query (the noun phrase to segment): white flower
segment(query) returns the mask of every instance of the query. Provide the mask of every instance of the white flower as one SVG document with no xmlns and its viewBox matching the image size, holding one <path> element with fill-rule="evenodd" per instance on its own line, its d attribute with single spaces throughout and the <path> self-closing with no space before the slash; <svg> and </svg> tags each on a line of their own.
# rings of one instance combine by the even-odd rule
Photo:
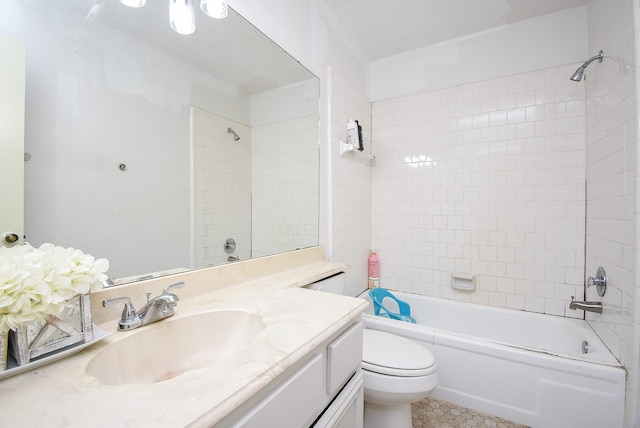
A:
<svg viewBox="0 0 640 428">
<path fill-rule="evenodd" d="M 107 259 L 95 259 L 79 250 L 71 248 L 65 248 L 48 243 L 42 245 L 37 249 L 28 244 L 8 248 L 0 247 L 0 334 L 4 334 L 9 330 L 42 318 L 46 315 L 57 315 L 64 309 L 68 300 L 77 294 L 85 294 L 102 288 L 102 283 L 108 277 L 104 274 L 109 268 Z"/>
</svg>

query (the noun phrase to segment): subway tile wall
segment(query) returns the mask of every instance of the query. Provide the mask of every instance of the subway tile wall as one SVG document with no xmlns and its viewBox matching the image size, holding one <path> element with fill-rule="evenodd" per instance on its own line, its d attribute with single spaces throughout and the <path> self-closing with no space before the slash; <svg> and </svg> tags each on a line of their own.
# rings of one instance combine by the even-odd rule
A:
<svg viewBox="0 0 640 428">
<path fill-rule="evenodd" d="M 194 265 L 199 266 L 227 263 L 228 254 L 223 250 L 226 238 L 233 238 L 236 242 L 236 251 L 232 254 L 241 260 L 318 245 L 318 184 L 319 164 L 318 131 L 319 123 L 318 116 L 309 116 L 251 128 L 197 108 L 192 108 L 192 131 L 194 187 Z M 235 141 L 227 131 L 228 126 L 239 134 L 241 140 Z"/>
<path fill-rule="evenodd" d="M 587 299 L 602 301 L 604 308 L 602 315 L 588 313 L 586 318 L 611 351 L 627 368 L 628 374 L 625 426 L 637 426 L 639 408 L 638 404 L 639 330 L 638 293 L 636 255 L 637 214 L 636 187 L 637 180 L 636 153 L 637 138 L 636 83 L 637 64 L 633 60 L 636 56 L 634 41 L 638 34 L 638 3 L 625 0 L 619 1 L 614 8 L 609 0 L 590 0 L 589 5 L 589 39 L 590 55 L 596 55 L 601 48 L 606 56 L 601 63 L 593 62 L 586 71 L 588 79 L 581 83 L 586 87 L 587 101 L 586 159 L 587 197 L 587 228 L 586 269 L 588 275 L 594 275 L 598 266 L 605 267 L 608 280 L 606 294 L 600 298 L 592 287 L 587 290 Z"/>
<path fill-rule="evenodd" d="M 319 149 L 318 145 L 319 119 L 317 115 L 252 127 L 252 199 L 253 213 L 252 226 L 253 258 L 295 249 L 318 245 L 319 173 Z"/>
<path fill-rule="evenodd" d="M 251 137 L 250 128 L 201 109 L 192 107 L 191 113 L 192 129 L 193 194 L 193 266 L 219 265 L 227 262 L 228 254 L 223 250 L 226 238 L 232 238 L 236 241 L 237 249 L 234 254 L 243 260 L 251 257 Z M 226 132 L 229 126 L 241 136 L 241 140 L 237 142 Z"/>
<path fill-rule="evenodd" d="M 340 154 L 340 141 L 346 141 L 346 126 L 349 119 L 357 119 L 362 127 L 364 144 L 367 151 L 371 151 L 371 135 L 368 131 L 371 127 L 371 104 L 367 97 L 340 74 L 333 72 L 330 77 L 331 105 L 331 167 L 332 211 L 331 220 L 332 260 L 343 262 L 351 266 L 346 272 L 344 294 L 354 296 L 365 290 L 367 286 L 367 262 L 371 241 L 371 178 L 373 169 L 368 161 L 359 153 Z"/>
<path fill-rule="evenodd" d="M 377 102 L 372 105 L 373 148 L 377 156 L 372 177 L 372 246 L 377 247 L 381 260 L 381 286 L 426 295 L 550 314 L 581 318 L 583 313 L 567 309 L 571 296 L 583 297 L 585 218 L 585 111 L 584 87 L 568 80 L 576 67 L 569 65 Z M 453 273 L 473 274 L 476 278 L 476 290 L 471 293 L 450 288 Z"/>
</svg>

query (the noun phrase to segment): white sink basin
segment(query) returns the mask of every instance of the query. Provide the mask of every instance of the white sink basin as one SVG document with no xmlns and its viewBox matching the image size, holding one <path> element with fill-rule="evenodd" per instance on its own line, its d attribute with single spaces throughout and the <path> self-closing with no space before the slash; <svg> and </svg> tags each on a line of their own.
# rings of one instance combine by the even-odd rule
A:
<svg viewBox="0 0 640 428">
<path fill-rule="evenodd" d="M 181 318 L 170 318 L 127 333 L 116 332 L 129 336 L 109 345 L 97 353 L 89 362 L 86 368 L 86 373 L 94 377 L 104 384 L 111 385 L 156 383 L 175 377 L 187 371 L 218 365 L 232 358 L 250 343 L 264 327 L 260 316 L 242 311 L 218 311 L 197 314 Z"/>
</svg>

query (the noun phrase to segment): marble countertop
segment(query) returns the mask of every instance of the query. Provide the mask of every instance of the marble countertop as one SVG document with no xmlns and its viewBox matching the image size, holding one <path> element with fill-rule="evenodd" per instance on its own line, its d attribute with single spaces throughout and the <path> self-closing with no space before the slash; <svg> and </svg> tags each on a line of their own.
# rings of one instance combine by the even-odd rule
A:
<svg viewBox="0 0 640 428">
<path fill-rule="evenodd" d="M 136 332 L 116 332 L 79 353 L 43 367 L 0 381 L 0 418 L 2 426 L 15 427 L 31 426 L 52 427 L 120 426 L 151 427 L 212 426 L 326 339 L 359 316 L 367 304 L 364 300 L 299 288 L 303 276 L 312 277 L 337 267 L 313 262 L 310 270 L 300 266 L 261 278 L 257 277 L 225 287 L 216 287 L 212 291 L 196 293 L 180 300 L 174 319 L 206 311 L 241 310 L 261 316 L 264 327 L 250 344 L 232 359 L 216 366 L 189 371 L 168 380 L 147 384 L 105 385 L 85 372 L 88 362 L 102 349 Z M 100 327 L 115 329 L 115 322 L 102 314 Z"/>
</svg>

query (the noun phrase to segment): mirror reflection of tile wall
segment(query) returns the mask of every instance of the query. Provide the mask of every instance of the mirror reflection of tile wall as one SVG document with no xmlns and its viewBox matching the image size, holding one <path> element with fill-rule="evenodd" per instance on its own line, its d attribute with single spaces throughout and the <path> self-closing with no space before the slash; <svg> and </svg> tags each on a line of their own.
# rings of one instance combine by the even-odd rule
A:
<svg viewBox="0 0 640 428">
<path fill-rule="evenodd" d="M 319 196 L 318 191 L 319 157 L 318 146 L 319 120 L 317 114 L 305 117 L 292 119 L 272 124 L 254 127 L 252 131 L 252 189 L 254 214 L 252 227 L 253 257 L 257 257 L 318 245 L 318 228 Z"/>
<path fill-rule="evenodd" d="M 193 194 L 193 249 L 194 265 L 199 266 L 227 263 L 228 256 L 232 255 L 244 260 L 251 258 L 251 132 L 249 127 L 197 108 L 191 108 L 192 118 Z M 236 243 L 236 250 L 231 255 L 224 252 L 224 244 L 227 238 L 233 238 Z M 227 132 L 228 127 L 232 129 L 240 136 L 240 140 L 235 141 L 232 134 Z"/>
<path fill-rule="evenodd" d="M 318 227 L 318 132 L 319 123 L 317 114 L 273 123 L 249 127 L 194 107 L 192 111 L 193 201 L 193 242 L 194 264 L 200 266 L 226 263 L 231 255 L 243 260 L 317 245 Z M 237 249 L 230 255 L 223 249 L 226 238 L 234 238 Z M 227 129 L 232 128 L 240 138 L 237 142 Z"/>
</svg>

